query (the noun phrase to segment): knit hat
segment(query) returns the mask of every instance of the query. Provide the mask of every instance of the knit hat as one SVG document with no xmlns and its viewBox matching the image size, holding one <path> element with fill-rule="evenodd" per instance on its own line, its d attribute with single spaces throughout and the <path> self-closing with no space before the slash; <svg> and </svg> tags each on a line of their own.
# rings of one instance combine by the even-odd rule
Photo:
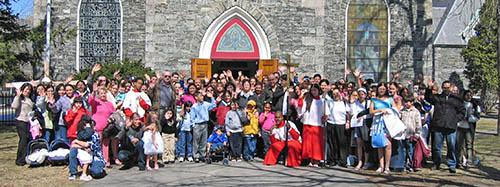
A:
<svg viewBox="0 0 500 187">
<path fill-rule="evenodd" d="M 250 100 L 247 102 L 247 106 L 249 105 L 253 106 L 256 106 L 256 102 L 254 100 Z"/>
</svg>

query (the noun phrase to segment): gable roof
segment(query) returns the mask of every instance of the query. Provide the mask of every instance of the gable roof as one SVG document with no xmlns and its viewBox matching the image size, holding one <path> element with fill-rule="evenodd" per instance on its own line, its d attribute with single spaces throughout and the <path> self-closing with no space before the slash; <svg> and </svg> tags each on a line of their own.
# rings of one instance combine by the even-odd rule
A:
<svg viewBox="0 0 500 187">
<path fill-rule="evenodd" d="M 449 5 L 446 10 L 437 27 L 434 33 L 434 38 L 433 45 L 467 45 L 468 37 L 470 37 L 471 33 L 477 21 L 476 18 L 477 11 L 479 11 L 485 0 L 451 0 Z"/>
</svg>

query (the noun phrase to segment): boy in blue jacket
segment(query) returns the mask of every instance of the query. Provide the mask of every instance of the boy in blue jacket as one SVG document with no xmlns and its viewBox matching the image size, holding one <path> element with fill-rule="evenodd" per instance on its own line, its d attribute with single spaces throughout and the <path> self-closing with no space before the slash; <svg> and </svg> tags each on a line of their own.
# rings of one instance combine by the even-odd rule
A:
<svg viewBox="0 0 500 187">
<path fill-rule="evenodd" d="M 225 133 L 222 132 L 223 127 L 220 127 L 215 130 L 215 132 L 208 138 L 207 149 L 208 150 L 210 150 L 210 152 L 216 152 L 222 150 L 223 150 L 224 146 L 226 146 L 228 141 L 228 139 Z"/>
</svg>

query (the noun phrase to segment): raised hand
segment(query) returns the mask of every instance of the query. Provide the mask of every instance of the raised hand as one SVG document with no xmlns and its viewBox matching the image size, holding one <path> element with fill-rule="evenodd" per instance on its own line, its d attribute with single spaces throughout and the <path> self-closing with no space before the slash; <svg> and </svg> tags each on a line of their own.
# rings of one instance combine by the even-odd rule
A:
<svg viewBox="0 0 500 187">
<path fill-rule="evenodd" d="M 435 81 L 431 79 L 429 80 L 428 81 L 428 87 L 431 88 L 434 86 L 435 82 Z"/>
<path fill-rule="evenodd" d="M 113 73 L 113 78 L 117 80 L 120 80 L 121 78 L 120 74 L 120 70 L 118 70 Z"/>
<path fill-rule="evenodd" d="M 101 64 L 98 63 L 94 65 L 91 71 L 91 74 L 95 74 L 93 73 L 100 71 L 102 67 Z"/>
<path fill-rule="evenodd" d="M 75 75 L 71 75 L 67 77 L 64 82 L 65 83 L 67 84 L 73 80 L 74 76 Z"/>
</svg>

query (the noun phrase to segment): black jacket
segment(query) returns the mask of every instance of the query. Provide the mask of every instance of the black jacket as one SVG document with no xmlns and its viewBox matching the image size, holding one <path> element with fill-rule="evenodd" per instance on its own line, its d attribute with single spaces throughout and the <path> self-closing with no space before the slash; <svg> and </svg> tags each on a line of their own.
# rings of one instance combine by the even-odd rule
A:
<svg viewBox="0 0 500 187">
<path fill-rule="evenodd" d="M 425 99 L 434 106 L 434 111 L 430 126 L 431 130 L 439 132 L 449 131 L 453 131 L 457 129 L 457 123 L 462 119 L 464 119 L 465 109 L 463 100 L 458 97 L 451 94 L 447 95 L 443 93 L 434 95 L 431 89 L 427 89 L 425 93 Z"/>
<path fill-rule="evenodd" d="M 279 85 L 277 85 L 277 87 L 274 92 L 270 86 L 267 86 L 264 91 L 266 95 L 266 101 L 268 102 L 272 102 L 272 111 L 282 111 L 285 91 L 283 87 Z"/>
</svg>

